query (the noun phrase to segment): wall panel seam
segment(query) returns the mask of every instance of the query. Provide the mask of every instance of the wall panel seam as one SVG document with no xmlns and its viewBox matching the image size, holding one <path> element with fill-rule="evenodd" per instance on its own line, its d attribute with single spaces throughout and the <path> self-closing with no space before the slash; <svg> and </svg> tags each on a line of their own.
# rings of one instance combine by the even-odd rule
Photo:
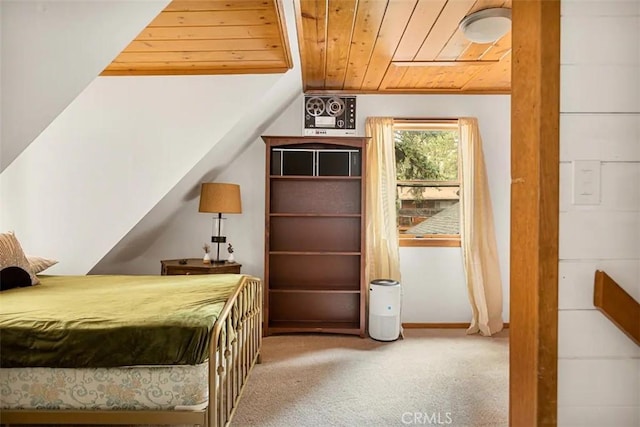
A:
<svg viewBox="0 0 640 427">
<path fill-rule="evenodd" d="M 571 116 L 580 115 L 640 115 L 640 111 L 561 111 L 560 114 L 561 118 L 564 115 L 573 115 Z M 561 140 L 565 138 L 561 138 Z"/>
<path fill-rule="evenodd" d="M 570 263 L 591 263 L 595 262 L 628 261 L 640 261 L 640 257 L 638 258 L 582 258 L 577 259 L 575 258 L 560 258 L 560 261 Z M 594 272 L 595 274 L 595 269 Z"/>
<path fill-rule="evenodd" d="M 575 360 L 596 361 L 613 361 L 640 360 L 640 356 L 558 356 L 558 360 Z"/>
<path fill-rule="evenodd" d="M 601 160 L 601 164 L 640 164 L 640 160 Z M 570 164 L 575 160 L 584 160 L 582 159 L 574 159 L 572 160 L 562 160 L 561 159 L 560 164 Z M 593 159 L 596 160 L 600 160 L 598 159 Z M 569 181 L 571 180 L 567 180 L 565 181 Z"/>
</svg>

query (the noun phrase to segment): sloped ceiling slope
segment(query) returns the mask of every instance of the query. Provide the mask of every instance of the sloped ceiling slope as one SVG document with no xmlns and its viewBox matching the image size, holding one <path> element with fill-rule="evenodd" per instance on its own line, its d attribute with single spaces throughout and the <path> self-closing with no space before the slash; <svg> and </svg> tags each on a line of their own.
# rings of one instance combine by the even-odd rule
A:
<svg viewBox="0 0 640 427">
<path fill-rule="evenodd" d="M 230 74 L 282 73 L 292 67 L 281 2 L 277 0 L 173 0 L 114 60 L 101 75 L 147 75 Z"/>
<path fill-rule="evenodd" d="M 0 35 L 2 64 L 1 83 L 1 123 L 0 171 L 4 170 L 69 104 L 139 32 L 146 25 L 166 6 L 169 0 L 127 1 L 96 0 L 92 1 L 44 1 L 0 0 L 2 26 Z"/>
</svg>

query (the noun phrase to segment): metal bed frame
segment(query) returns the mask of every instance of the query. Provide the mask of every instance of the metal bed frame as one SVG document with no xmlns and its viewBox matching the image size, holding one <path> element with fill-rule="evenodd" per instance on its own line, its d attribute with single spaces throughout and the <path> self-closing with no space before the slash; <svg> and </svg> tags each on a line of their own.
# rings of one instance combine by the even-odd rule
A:
<svg viewBox="0 0 640 427">
<path fill-rule="evenodd" d="M 228 425 L 236 409 L 248 376 L 255 363 L 260 363 L 260 351 L 262 340 L 262 321 L 263 291 L 261 279 L 245 275 L 225 305 L 211 333 L 208 373 L 209 387 L 209 399 L 207 408 L 198 411 L 176 410 L 79 410 L 3 409 L 0 413 L 0 423 L 4 425 L 15 424 L 185 424 L 193 424 L 205 427 L 220 427 Z"/>
</svg>

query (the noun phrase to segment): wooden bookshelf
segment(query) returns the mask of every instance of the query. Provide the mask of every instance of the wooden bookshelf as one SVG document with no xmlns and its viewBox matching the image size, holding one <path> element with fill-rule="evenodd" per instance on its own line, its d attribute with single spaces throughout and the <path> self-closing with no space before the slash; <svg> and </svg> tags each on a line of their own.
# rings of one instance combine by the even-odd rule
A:
<svg viewBox="0 0 640 427">
<path fill-rule="evenodd" d="M 365 246 L 364 183 L 365 168 L 364 157 L 366 138 L 354 137 L 279 137 L 265 136 L 266 150 L 266 192 L 265 281 L 267 296 L 265 300 L 265 335 L 298 332 L 316 332 L 364 335 L 365 315 L 364 250 Z"/>
</svg>

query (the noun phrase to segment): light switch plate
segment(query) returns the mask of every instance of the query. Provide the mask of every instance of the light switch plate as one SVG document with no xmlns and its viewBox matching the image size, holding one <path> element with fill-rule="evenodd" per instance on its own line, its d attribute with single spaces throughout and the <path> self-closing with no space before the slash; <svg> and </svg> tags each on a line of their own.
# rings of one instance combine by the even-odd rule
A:
<svg viewBox="0 0 640 427">
<path fill-rule="evenodd" d="M 575 205 L 595 205 L 600 204 L 601 172 L 601 162 L 598 160 L 577 160 L 572 162 L 573 169 L 572 172 L 572 203 Z"/>
</svg>

